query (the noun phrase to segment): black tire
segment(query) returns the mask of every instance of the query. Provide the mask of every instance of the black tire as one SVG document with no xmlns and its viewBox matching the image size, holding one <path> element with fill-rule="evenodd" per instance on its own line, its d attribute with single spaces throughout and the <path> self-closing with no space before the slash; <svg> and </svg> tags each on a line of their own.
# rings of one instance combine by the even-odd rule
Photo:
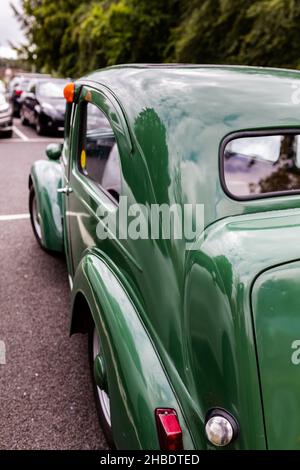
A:
<svg viewBox="0 0 300 470">
<path fill-rule="evenodd" d="M 99 421 L 101 427 L 105 437 L 108 444 L 111 449 L 115 449 L 115 446 L 113 438 L 111 425 L 107 418 L 107 412 L 99 396 L 99 391 L 101 392 L 96 383 L 94 376 L 94 365 L 95 345 L 94 347 L 95 334 L 99 338 L 96 328 L 93 322 L 92 323 L 89 330 L 88 337 L 88 348 L 90 369 L 95 401 L 96 408 Z"/>
<path fill-rule="evenodd" d="M 42 124 L 39 116 L 37 116 L 36 121 L 36 127 L 35 125 L 36 133 L 40 136 L 42 136 L 47 134 L 47 130 L 45 126 Z"/>
<path fill-rule="evenodd" d="M 30 218 L 33 231 L 34 234 L 37 241 L 41 248 L 45 249 L 42 243 L 42 236 L 41 227 L 37 210 L 36 198 L 35 191 L 33 186 L 31 186 L 29 194 L 29 206 Z"/>
<path fill-rule="evenodd" d="M 10 131 L 6 131 L 4 135 L 6 138 L 12 138 L 13 134 L 13 130 L 8 130 Z"/>
<path fill-rule="evenodd" d="M 20 111 L 19 107 L 15 107 L 13 111 L 13 116 L 17 118 L 21 117 L 20 116 Z"/>
</svg>

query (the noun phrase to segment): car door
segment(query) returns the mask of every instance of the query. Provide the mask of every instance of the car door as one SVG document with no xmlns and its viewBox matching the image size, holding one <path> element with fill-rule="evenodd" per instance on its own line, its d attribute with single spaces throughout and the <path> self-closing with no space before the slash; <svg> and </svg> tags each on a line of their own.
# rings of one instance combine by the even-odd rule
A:
<svg viewBox="0 0 300 470">
<path fill-rule="evenodd" d="M 35 119 L 34 110 L 36 103 L 36 84 L 35 82 L 30 85 L 28 90 L 26 93 L 26 95 L 23 106 L 24 106 L 24 114 L 25 118 L 29 121 L 30 125 L 35 123 Z"/>
<path fill-rule="evenodd" d="M 85 250 L 95 246 L 101 245 L 101 241 L 98 237 L 97 232 L 100 221 L 99 214 L 104 212 L 115 213 L 118 209 L 118 201 L 121 191 L 121 170 L 119 149 L 122 145 L 121 141 L 125 137 L 117 110 L 103 93 L 88 87 L 82 87 L 79 101 L 75 107 L 73 118 L 67 189 L 66 194 L 66 215 L 68 246 L 69 256 L 72 260 L 69 264 L 70 274 L 74 274 Z M 106 241 L 106 248 L 108 244 L 112 241 Z M 127 144 L 125 148 L 129 149 Z"/>
</svg>

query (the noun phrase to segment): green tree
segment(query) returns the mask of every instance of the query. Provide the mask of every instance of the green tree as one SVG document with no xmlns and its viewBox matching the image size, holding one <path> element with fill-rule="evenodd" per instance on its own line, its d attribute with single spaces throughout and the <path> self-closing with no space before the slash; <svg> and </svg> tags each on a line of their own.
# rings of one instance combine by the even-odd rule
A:
<svg viewBox="0 0 300 470">
<path fill-rule="evenodd" d="M 27 56 L 29 61 L 34 62 L 38 69 L 49 72 L 57 72 L 61 74 L 75 76 L 80 75 L 92 69 L 123 62 L 161 62 L 164 58 L 164 52 L 171 30 L 178 20 L 176 13 L 180 0 L 108 0 L 91 1 L 87 0 L 23 0 L 24 15 L 18 14 L 20 20 L 26 33 L 29 45 L 23 51 Z"/>
<path fill-rule="evenodd" d="M 247 18 L 251 25 L 247 33 L 243 37 L 243 41 L 241 45 L 239 57 L 242 63 L 256 64 L 268 66 L 283 67 L 300 68 L 300 2 L 296 0 L 257 0 L 247 9 Z"/>
<path fill-rule="evenodd" d="M 80 4 L 88 3 L 88 0 L 23 0 L 22 4 L 23 12 L 14 8 L 16 15 L 20 22 L 25 33 L 28 44 L 22 47 L 19 51 L 22 57 L 27 57 L 28 61 L 36 66 L 38 70 L 54 73 L 59 71 L 60 65 L 62 58 L 62 40 L 65 33 L 72 23 L 72 16 Z"/>
<path fill-rule="evenodd" d="M 200 2 L 197 0 L 183 0 L 185 5 L 179 25 L 173 30 L 167 52 L 170 59 L 180 62 L 203 63 L 232 63 L 236 57 L 238 61 L 242 38 L 246 31 L 251 27 L 247 12 L 249 7 L 253 2 L 250 0 L 207 0 Z"/>
<path fill-rule="evenodd" d="M 196 0 L 183 0 L 184 5 L 181 20 L 172 33 L 167 52 L 168 59 L 183 62 L 244 64 L 267 66 L 279 66 L 300 68 L 300 2 L 295 0 L 207 0 L 200 2 Z"/>
<path fill-rule="evenodd" d="M 295 0 L 90 0 L 23 0 L 24 14 L 16 13 L 25 31 L 29 44 L 21 50 L 22 54 L 40 70 L 75 77 L 97 68 L 120 63 L 137 62 L 163 62 L 218 63 L 281 66 L 300 68 L 300 2 Z"/>
</svg>

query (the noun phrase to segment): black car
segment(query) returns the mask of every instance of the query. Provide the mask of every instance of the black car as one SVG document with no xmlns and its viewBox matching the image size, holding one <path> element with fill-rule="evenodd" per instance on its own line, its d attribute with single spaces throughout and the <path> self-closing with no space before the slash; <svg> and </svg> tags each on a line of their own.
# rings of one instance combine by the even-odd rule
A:
<svg viewBox="0 0 300 470">
<path fill-rule="evenodd" d="M 64 128 L 65 102 L 63 94 L 63 90 L 67 82 L 62 79 L 36 79 L 31 81 L 28 88 L 23 98 L 20 113 L 21 121 L 24 126 L 29 124 L 35 126 L 36 130 L 39 135 L 43 135 L 50 131 L 62 131 Z"/>
<path fill-rule="evenodd" d="M 5 94 L 0 92 L 0 134 L 6 137 L 12 137 L 13 131 L 12 127 L 13 125 L 13 121 L 12 108 L 5 95 Z"/>
</svg>

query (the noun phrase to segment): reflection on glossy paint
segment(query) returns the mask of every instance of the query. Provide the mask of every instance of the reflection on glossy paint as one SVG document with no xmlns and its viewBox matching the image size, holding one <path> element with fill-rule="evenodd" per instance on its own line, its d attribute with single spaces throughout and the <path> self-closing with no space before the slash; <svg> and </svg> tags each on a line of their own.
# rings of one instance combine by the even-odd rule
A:
<svg viewBox="0 0 300 470">
<path fill-rule="evenodd" d="M 266 200 L 259 206 L 250 202 L 241 205 L 232 200 L 226 199 L 220 185 L 218 158 L 220 142 L 229 133 L 244 129 L 292 127 L 300 125 L 299 109 L 291 103 L 291 84 L 299 80 L 298 72 L 239 67 L 196 66 L 181 68 L 161 68 L 144 69 L 140 67 L 128 69 L 121 68 L 106 72 L 96 72 L 93 76 L 93 80 L 100 80 L 117 93 L 123 104 L 129 124 L 134 128 L 139 115 L 149 109 L 154 110 L 164 128 L 168 154 L 168 162 L 171 181 L 173 177 L 173 167 L 179 162 L 195 162 L 200 170 L 188 174 L 188 184 L 181 184 L 182 198 L 187 202 L 196 202 L 205 204 L 206 226 L 218 218 L 238 213 L 263 211 L 270 209 L 299 206 L 300 196 L 293 199 L 280 198 Z M 151 139 L 144 140 L 137 134 L 139 144 L 143 152 Z"/>
</svg>

